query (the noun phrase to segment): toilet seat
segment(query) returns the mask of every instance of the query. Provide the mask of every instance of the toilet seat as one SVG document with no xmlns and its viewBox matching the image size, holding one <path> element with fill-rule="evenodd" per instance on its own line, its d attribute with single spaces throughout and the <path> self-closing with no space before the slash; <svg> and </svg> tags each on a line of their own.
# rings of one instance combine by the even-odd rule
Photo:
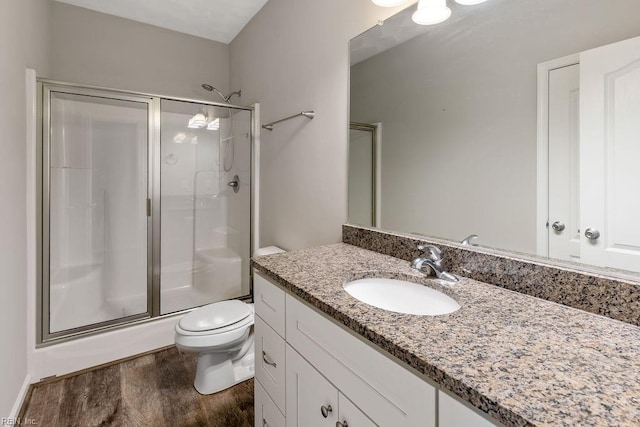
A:
<svg viewBox="0 0 640 427">
<path fill-rule="evenodd" d="M 247 317 L 238 322 L 222 327 L 210 330 L 196 331 L 185 330 L 181 325 L 180 322 L 176 325 L 176 332 L 182 335 L 187 336 L 201 336 L 222 335 L 226 333 L 245 328 L 254 324 L 254 318 L 251 312 Z"/>
<path fill-rule="evenodd" d="M 179 328 L 188 334 L 198 334 L 203 333 L 210 334 L 226 332 L 230 326 L 236 325 L 245 320 L 252 315 L 252 311 L 249 305 L 238 300 L 231 300 L 213 303 L 199 308 L 188 314 L 181 319 L 178 324 Z M 239 326 L 237 326 L 230 329 L 235 329 Z"/>
<path fill-rule="evenodd" d="M 230 300 L 211 304 L 197 309 L 182 318 L 175 327 L 176 336 L 175 341 L 178 347 L 190 351 L 203 351 L 208 348 L 214 351 L 227 351 L 235 349 L 242 345 L 249 335 L 254 321 L 254 311 L 253 304 L 247 304 L 238 300 Z M 183 324 L 192 329 L 198 329 L 194 326 L 201 325 L 200 329 L 204 329 L 207 324 L 203 316 L 213 316 L 219 317 L 216 321 L 212 321 L 208 324 L 213 325 L 213 329 L 196 331 L 184 329 Z M 221 314 L 214 311 L 221 307 L 228 310 Z M 234 304 L 236 307 L 227 307 Z M 189 320 L 183 323 L 189 316 Z"/>
</svg>

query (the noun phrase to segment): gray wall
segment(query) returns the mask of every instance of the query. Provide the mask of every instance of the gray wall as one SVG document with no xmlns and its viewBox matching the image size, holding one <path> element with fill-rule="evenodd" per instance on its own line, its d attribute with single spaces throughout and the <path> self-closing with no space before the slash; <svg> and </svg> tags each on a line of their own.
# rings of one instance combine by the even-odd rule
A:
<svg viewBox="0 0 640 427">
<path fill-rule="evenodd" d="M 347 219 L 347 167 L 349 40 L 399 9 L 377 7 L 368 0 L 270 0 L 231 44 L 230 58 L 231 70 L 231 87 L 242 87 L 244 103 L 261 102 L 263 123 L 276 120 L 306 109 L 314 109 L 317 117 L 311 121 L 301 118 L 278 125 L 272 133 L 263 130 L 261 145 L 261 246 L 275 244 L 288 250 L 339 241 L 341 237 L 341 225 Z"/>
<path fill-rule="evenodd" d="M 633 0 L 606 2 L 599 0 L 539 0 L 531 2 L 497 0 L 486 4 L 486 8 L 470 9 L 467 16 L 456 23 L 455 18 L 431 29 L 425 34 L 353 66 L 351 77 L 351 120 L 365 123 L 382 122 L 382 227 L 386 229 L 423 233 L 432 236 L 459 240 L 472 233 L 480 235 L 479 244 L 528 253 L 536 252 L 536 146 L 537 64 L 543 62 L 640 34 L 637 18 L 640 14 L 640 2 Z"/>
<path fill-rule="evenodd" d="M 28 313 L 33 313 L 27 305 L 26 188 L 26 125 L 25 68 L 35 68 L 39 76 L 74 82 L 178 96 L 218 100 L 215 96 L 201 89 L 199 84 L 206 82 L 228 92 L 228 45 L 223 44 L 47 0 L 3 0 L 0 16 L 0 88 L 4 101 L 0 105 L 0 131 L 3 153 L 0 169 L 0 254 L 0 300 L 2 304 L 3 325 L 0 329 L 0 342 L 4 348 L 0 355 L 0 417 L 8 416 L 27 374 L 28 335 L 26 327 Z"/>
<path fill-rule="evenodd" d="M 183 97 L 220 101 L 217 96 L 202 89 L 199 84 L 207 82 L 226 93 L 228 89 L 229 68 L 228 45 L 121 18 L 58 2 L 52 2 L 52 73 L 48 77 L 64 81 Z"/>
<path fill-rule="evenodd" d="M 26 225 L 26 120 L 25 67 L 33 68 L 45 76 L 49 71 L 48 41 L 50 37 L 48 0 L 3 0 L 0 16 L 0 89 L 4 100 L 0 103 L 0 133 L 2 152 L 0 163 L 0 267 L 0 301 L 2 305 L 2 325 L 0 329 L 0 342 L 2 346 L 0 353 L 0 418 L 8 416 L 27 374 L 27 297 L 26 276 L 27 270 Z"/>
</svg>

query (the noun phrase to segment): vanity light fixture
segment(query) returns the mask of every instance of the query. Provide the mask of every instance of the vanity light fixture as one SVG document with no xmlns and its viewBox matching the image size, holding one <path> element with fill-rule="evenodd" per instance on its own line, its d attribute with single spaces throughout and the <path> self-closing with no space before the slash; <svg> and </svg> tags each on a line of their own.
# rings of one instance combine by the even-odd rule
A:
<svg viewBox="0 0 640 427">
<path fill-rule="evenodd" d="M 393 7 L 402 5 L 402 4 L 407 2 L 409 0 L 372 0 L 372 2 L 376 5 L 383 7 Z"/>
<path fill-rule="evenodd" d="M 190 119 L 189 120 L 187 127 L 189 128 L 198 129 L 203 128 L 208 125 L 208 121 L 206 117 L 203 113 L 197 113 Z"/>
<path fill-rule="evenodd" d="M 412 16 L 412 20 L 419 25 L 434 25 L 443 22 L 451 16 L 451 10 L 447 5 L 445 0 L 419 0 L 417 9 Z"/>
<path fill-rule="evenodd" d="M 456 2 L 457 3 L 461 5 L 474 5 L 482 3 L 486 1 L 487 0 L 455 0 Z"/>
</svg>

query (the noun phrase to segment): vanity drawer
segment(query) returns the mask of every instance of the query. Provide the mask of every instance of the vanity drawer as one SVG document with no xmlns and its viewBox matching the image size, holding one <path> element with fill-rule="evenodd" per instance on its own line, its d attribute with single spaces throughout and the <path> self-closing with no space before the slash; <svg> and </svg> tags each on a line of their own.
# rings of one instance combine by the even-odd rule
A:
<svg viewBox="0 0 640 427">
<path fill-rule="evenodd" d="M 343 328 L 290 295 L 286 295 L 287 331 L 287 342 L 323 375 L 369 418 L 378 425 L 411 426 L 435 427 L 436 423 L 436 388 L 398 364 Z"/>
<path fill-rule="evenodd" d="M 263 277 L 254 269 L 254 305 L 256 314 L 260 316 L 266 323 L 282 337 L 285 338 L 285 294 L 284 290 L 278 287 Z"/>
<path fill-rule="evenodd" d="M 285 418 L 279 410 L 273 401 L 266 392 L 259 382 L 255 382 L 254 386 L 255 394 L 255 427 L 285 427 Z"/>
<path fill-rule="evenodd" d="M 285 411 L 285 341 L 272 328 L 268 326 L 260 316 L 255 316 L 254 336 L 255 340 L 255 376 L 283 414 Z"/>
</svg>

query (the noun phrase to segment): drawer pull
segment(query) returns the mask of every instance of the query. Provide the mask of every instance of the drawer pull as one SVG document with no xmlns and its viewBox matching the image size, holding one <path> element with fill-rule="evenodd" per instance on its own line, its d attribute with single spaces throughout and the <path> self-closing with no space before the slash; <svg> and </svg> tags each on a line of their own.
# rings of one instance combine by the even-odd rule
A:
<svg viewBox="0 0 640 427">
<path fill-rule="evenodd" d="M 277 367 L 277 366 L 276 362 L 272 361 L 265 351 L 262 352 L 263 356 L 263 361 L 268 365 L 275 367 Z"/>
<path fill-rule="evenodd" d="M 346 420 L 342 422 L 339 422 L 341 421 L 336 422 L 336 427 L 348 427 L 348 424 Z"/>
<path fill-rule="evenodd" d="M 321 406 L 321 413 L 324 418 L 327 418 L 332 411 L 332 409 L 331 405 L 326 405 Z"/>
</svg>

